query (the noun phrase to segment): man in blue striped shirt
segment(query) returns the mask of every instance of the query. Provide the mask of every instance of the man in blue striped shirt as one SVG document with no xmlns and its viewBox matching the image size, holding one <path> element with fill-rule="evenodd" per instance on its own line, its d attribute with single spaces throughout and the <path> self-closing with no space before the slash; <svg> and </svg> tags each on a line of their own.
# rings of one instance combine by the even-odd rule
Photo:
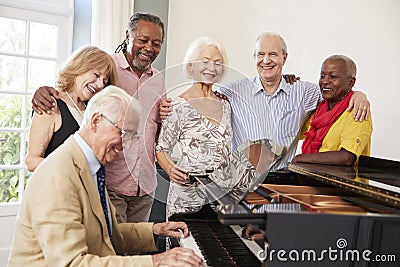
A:
<svg viewBox="0 0 400 267">
<path fill-rule="evenodd" d="M 274 170 L 284 169 L 293 158 L 296 152 L 299 134 L 303 124 L 307 119 L 311 112 L 315 110 L 322 97 L 318 85 L 305 81 L 298 81 L 292 84 L 286 82 L 282 75 L 282 69 L 288 57 L 287 46 L 284 40 L 279 34 L 266 32 L 259 35 L 255 43 L 254 58 L 257 66 L 258 76 L 251 78 L 246 78 L 238 80 L 221 87 L 219 91 L 227 97 L 232 107 L 233 151 L 237 150 L 241 145 L 251 141 L 263 140 L 267 139 L 272 141 L 273 150 L 280 154 L 280 148 L 286 147 L 286 152 L 282 160 L 274 166 Z M 354 109 L 353 113 L 356 120 L 363 120 L 368 115 L 369 103 L 364 93 L 356 91 L 349 105 L 349 110 Z M 165 118 L 170 111 L 172 105 L 167 101 L 162 101 L 160 105 L 160 112 L 161 118 Z"/>
<path fill-rule="evenodd" d="M 282 77 L 282 69 L 288 56 L 286 43 L 280 35 L 273 33 L 262 33 L 257 38 L 255 44 L 254 57 L 256 61 L 258 76 L 251 79 L 247 78 L 229 83 L 219 91 L 226 96 L 230 102 L 232 109 L 233 147 L 233 152 L 244 142 L 266 139 L 272 140 L 272 148 L 286 147 L 287 151 L 280 163 L 274 166 L 275 170 L 285 168 L 295 155 L 298 141 L 298 136 L 303 124 L 311 112 L 315 110 L 318 104 L 322 99 L 318 85 L 305 81 L 298 81 L 292 84 L 287 83 Z M 369 107 L 369 103 L 363 93 L 357 92 L 355 107 L 364 106 L 368 108 L 359 112 L 357 119 L 362 115 L 363 119 Z"/>
</svg>

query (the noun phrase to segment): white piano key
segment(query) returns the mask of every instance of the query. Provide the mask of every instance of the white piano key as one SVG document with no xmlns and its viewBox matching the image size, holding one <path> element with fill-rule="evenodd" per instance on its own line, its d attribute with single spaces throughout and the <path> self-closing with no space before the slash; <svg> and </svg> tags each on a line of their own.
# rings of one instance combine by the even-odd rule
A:
<svg viewBox="0 0 400 267">
<path fill-rule="evenodd" d="M 240 237 L 243 242 L 250 250 L 260 261 L 261 263 L 265 258 L 265 250 L 260 247 L 255 241 L 246 239 L 245 238 L 241 238 L 241 234 L 242 228 L 238 225 L 231 225 L 230 227 L 233 229 L 236 234 Z M 192 235 L 189 235 L 189 236 L 183 239 L 179 239 L 180 246 L 186 248 L 192 248 L 196 255 L 197 255 L 203 259 L 205 263 L 206 261 L 195 240 Z"/>
<path fill-rule="evenodd" d="M 179 239 L 180 246 L 184 248 L 189 248 L 193 249 L 194 253 L 203 259 L 204 263 L 205 261 L 205 259 L 201 252 L 192 235 L 189 235 L 188 237 L 181 239 Z"/>
</svg>

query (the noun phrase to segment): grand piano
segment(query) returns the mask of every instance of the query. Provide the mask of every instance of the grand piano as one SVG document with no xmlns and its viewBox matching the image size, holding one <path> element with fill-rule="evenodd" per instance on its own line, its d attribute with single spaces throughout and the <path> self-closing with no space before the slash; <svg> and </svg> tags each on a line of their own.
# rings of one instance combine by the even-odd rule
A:
<svg viewBox="0 0 400 267">
<path fill-rule="evenodd" d="M 190 240 L 170 240 L 170 246 L 188 246 L 187 243 L 194 242 L 190 246 L 205 259 L 207 266 L 400 266 L 400 162 L 378 158 L 361 156 L 356 167 L 290 163 L 288 170 L 273 172 L 272 167 L 279 158 L 270 163 L 261 175 L 253 179 L 245 189 L 225 191 L 220 188 L 208 178 L 203 176 L 196 177 L 197 181 L 205 186 L 210 199 L 214 199 L 204 214 L 178 215 L 172 219 L 187 221 L 191 232 Z M 253 231 L 259 237 L 256 243 L 241 237 L 243 231 Z"/>
</svg>

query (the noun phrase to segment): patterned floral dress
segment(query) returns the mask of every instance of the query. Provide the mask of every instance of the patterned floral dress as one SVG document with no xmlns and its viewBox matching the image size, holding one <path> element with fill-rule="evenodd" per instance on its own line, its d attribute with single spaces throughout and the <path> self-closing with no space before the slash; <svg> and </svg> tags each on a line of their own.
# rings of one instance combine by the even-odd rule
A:
<svg viewBox="0 0 400 267">
<path fill-rule="evenodd" d="M 156 152 L 164 152 L 171 155 L 176 144 L 178 144 L 179 153 L 179 157 L 176 165 L 192 172 L 203 172 L 206 170 L 213 170 L 210 178 L 222 188 L 232 188 L 236 182 L 232 177 L 229 170 L 230 164 L 232 133 L 231 122 L 231 109 L 229 104 L 226 100 L 221 100 L 222 108 L 222 118 L 218 126 L 217 126 L 191 106 L 184 98 L 177 97 L 174 102 L 174 109 L 163 123 L 158 142 L 156 148 Z M 167 200 L 167 218 L 176 213 L 193 213 L 197 211 L 208 201 L 203 187 L 197 184 L 185 185 L 181 185 L 171 182 Z"/>
</svg>

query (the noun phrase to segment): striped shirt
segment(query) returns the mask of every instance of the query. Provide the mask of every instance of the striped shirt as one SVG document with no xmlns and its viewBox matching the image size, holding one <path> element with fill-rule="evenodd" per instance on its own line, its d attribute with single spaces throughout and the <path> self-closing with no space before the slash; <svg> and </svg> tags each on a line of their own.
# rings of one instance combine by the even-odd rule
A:
<svg viewBox="0 0 400 267">
<path fill-rule="evenodd" d="M 252 79 L 244 79 L 230 83 L 225 86 L 220 88 L 220 92 L 227 96 L 230 102 L 232 110 L 233 148 L 235 152 L 240 146 L 248 141 L 255 141 L 265 139 L 270 139 L 272 147 L 286 147 L 287 151 L 282 161 L 274 167 L 275 170 L 287 167 L 287 163 L 293 159 L 296 151 L 298 140 L 298 134 L 309 114 L 315 109 L 322 98 L 318 85 L 304 81 L 298 81 L 293 84 L 288 84 L 283 78 L 281 81 L 275 93 L 271 96 L 266 93 L 258 76 Z"/>
</svg>

